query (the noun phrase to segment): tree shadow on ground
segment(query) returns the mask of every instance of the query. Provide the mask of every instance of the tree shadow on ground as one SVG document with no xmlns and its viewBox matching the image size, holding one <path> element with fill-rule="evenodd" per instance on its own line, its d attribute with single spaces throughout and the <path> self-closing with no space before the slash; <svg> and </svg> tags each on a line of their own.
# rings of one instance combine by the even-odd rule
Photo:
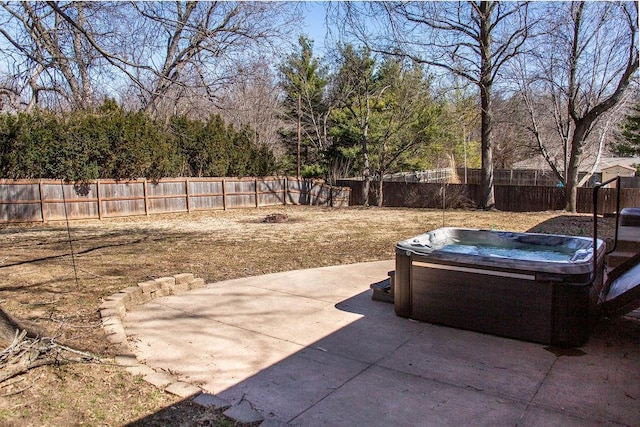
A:
<svg viewBox="0 0 640 427">
<path fill-rule="evenodd" d="M 592 216 L 575 214 L 566 214 L 550 218 L 530 228 L 527 232 L 533 233 L 556 234 L 577 236 L 592 237 L 594 228 L 594 221 Z M 598 237 L 606 240 L 613 237 L 615 230 L 615 217 L 598 217 Z"/>
</svg>

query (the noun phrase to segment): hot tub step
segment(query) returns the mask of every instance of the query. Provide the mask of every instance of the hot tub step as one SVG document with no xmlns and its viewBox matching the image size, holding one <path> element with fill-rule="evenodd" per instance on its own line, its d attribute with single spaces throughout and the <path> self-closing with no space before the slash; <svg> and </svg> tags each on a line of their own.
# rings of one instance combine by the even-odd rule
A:
<svg viewBox="0 0 640 427">
<path fill-rule="evenodd" d="M 393 290 L 394 282 L 394 276 L 396 272 L 392 271 L 388 273 L 390 277 L 382 281 L 369 285 L 373 292 L 372 295 L 372 300 L 390 303 L 394 303 L 394 294 Z"/>
<path fill-rule="evenodd" d="M 637 252 L 627 251 L 623 251 L 617 250 L 607 255 L 606 265 L 608 269 L 614 268 L 618 266 L 628 259 L 634 256 Z"/>
<path fill-rule="evenodd" d="M 628 226 L 620 226 L 618 234 L 618 243 L 615 250 L 630 252 L 640 252 L 640 227 Z"/>
</svg>

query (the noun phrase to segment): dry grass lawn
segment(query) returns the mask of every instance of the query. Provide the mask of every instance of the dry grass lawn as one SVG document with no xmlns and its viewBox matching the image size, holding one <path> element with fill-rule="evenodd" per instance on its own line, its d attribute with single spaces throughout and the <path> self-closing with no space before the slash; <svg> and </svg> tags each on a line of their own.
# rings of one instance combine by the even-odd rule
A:
<svg viewBox="0 0 640 427">
<path fill-rule="evenodd" d="M 84 221 L 47 223 L 2 225 L 0 229 L 0 305 L 16 316 L 35 322 L 69 345 L 109 358 L 114 355 L 100 326 L 98 308 L 103 298 L 124 288 L 149 279 L 181 273 L 193 273 L 209 282 L 282 271 L 393 258 L 395 242 L 443 226 L 470 227 L 591 236 L 593 219 L 588 215 L 572 215 L 561 212 L 524 213 L 375 208 L 282 207 Z M 0 385 L 0 426 L 85 425 L 125 425 L 139 419 L 137 425 L 232 425 L 217 414 L 209 413 L 161 392 L 117 366 L 107 363 L 38 368 Z M 261 222 L 270 213 L 286 213 L 290 219 L 287 223 L 271 224 Z M 600 233 L 606 237 L 613 234 L 613 219 L 600 219 Z"/>
</svg>

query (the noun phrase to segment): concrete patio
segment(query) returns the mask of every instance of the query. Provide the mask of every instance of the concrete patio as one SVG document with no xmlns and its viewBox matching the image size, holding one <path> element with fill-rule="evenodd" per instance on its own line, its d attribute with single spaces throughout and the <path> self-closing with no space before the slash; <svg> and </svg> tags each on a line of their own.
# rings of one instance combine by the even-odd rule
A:
<svg viewBox="0 0 640 427">
<path fill-rule="evenodd" d="M 167 372 L 229 403 L 245 402 L 264 419 L 263 425 L 345 426 L 434 425 L 623 425 L 640 426 L 640 319 L 634 316 L 599 323 L 586 346 L 576 349 L 553 349 L 540 345 L 423 323 L 397 317 L 392 304 L 371 300 L 370 285 L 385 278 L 394 267 L 393 261 L 376 262 L 287 272 L 207 284 L 204 288 L 154 300 L 128 311 L 124 319 L 125 334 L 139 361 L 156 370 Z"/>
</svg>

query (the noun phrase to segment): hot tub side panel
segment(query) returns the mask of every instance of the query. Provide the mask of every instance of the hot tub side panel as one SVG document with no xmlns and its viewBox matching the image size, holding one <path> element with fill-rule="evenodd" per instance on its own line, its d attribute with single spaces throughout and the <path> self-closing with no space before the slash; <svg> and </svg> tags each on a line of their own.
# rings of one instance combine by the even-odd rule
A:
<svg viewBox="0 0 640 427">
<path fill-rule="evenodd" d="M 396 274 L 394 285 L 396 315 L 417 320 L 551 345 L 566 346 L 580 346 L 586 342 L 597 317 L 596 303 L 602 284 L 602 271 L 603 255 L 598 257 L 598 275 L 592 285 L 589 274 L 576 275 L 550 275 L 511 269 L 493 269 L 479 268 L 473 264 L 444 261 L 402 251 L 396 251 Z"/>
<path fill-rule="evenodd" d="M 580 277 L 572 277 L 572 281 L 560 283 L 553 283 L 553 319 L 551 344 L 559 346 L 579 346 L 585 344 L 600 315 L 598 307 L 599 296 L 603 286 L 604 254 L 600 253 L 598 257 L 595 277 L 592 281 L 587 275 Z"/>
<path fill-rule="evenodd" d="M 561 283 L 563 284 L 556 284 L 553 289 L 553 313 L 552 336 L 549 343 L 558 346 L 579 346 L 584 344 L 588 339 L 591 330 L 590 307 L 590 287 Z"/>
<path fill-rule="evenodd" d="M 486 333 L 535 342 L 548 343 L 552 340 L 552 310 L 553 288 L 550 284 L 536 283 L 534 275 L 502 271 L 478 269 L 470 267 L 435 263 L 415 257 L 411 265 L 412 293 L 410 303 L 410 317 L 418 320 Z"/>
<path fill-rule="evenodd" d="M 411 317 L 411 297 L 412 293 L 411 264 L 411 257 L 404 252 L 396 254 L 396 267 L 394 279 L 394 306 L 396 314 L 401 317 Z"/>
</svg>

